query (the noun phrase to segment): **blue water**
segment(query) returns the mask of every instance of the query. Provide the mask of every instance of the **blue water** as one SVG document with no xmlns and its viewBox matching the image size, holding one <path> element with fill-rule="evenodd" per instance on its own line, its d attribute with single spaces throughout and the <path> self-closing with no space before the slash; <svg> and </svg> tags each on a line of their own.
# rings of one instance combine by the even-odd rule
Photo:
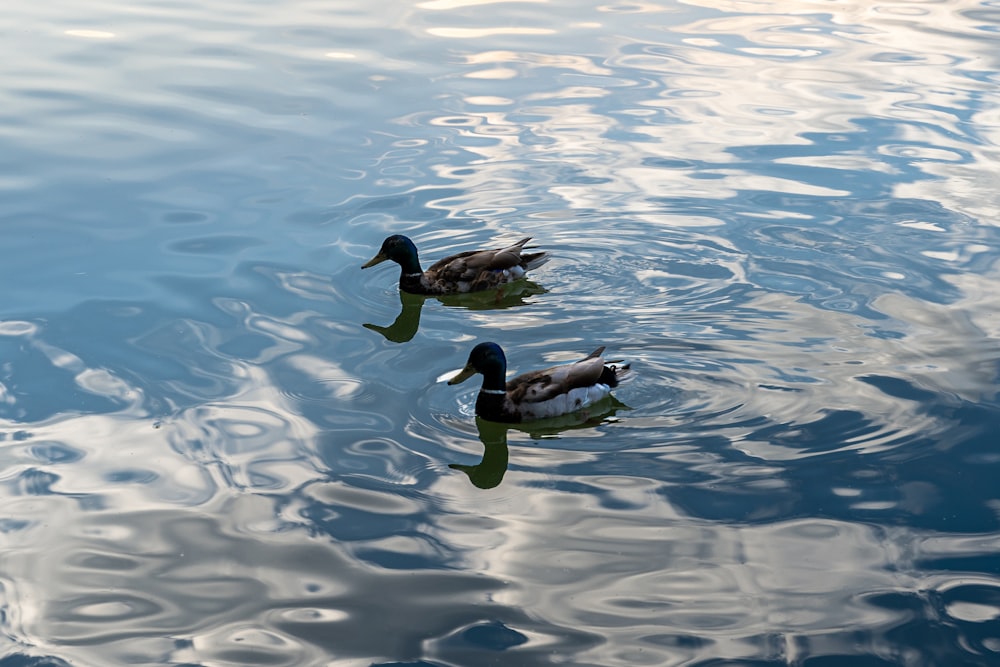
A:
<svg viewBox="0 0 1000 667">
<path fill-rule="evenodd" d="M 232 665 L 471 667 L 483 665 L 910 666 L 1000 666 L 1000 197 L 1000 4 L 989 2 L 624 3 L 463 0 L 413 2 L 50 2 L 10 5 L 0 15 L 0 499 L 0 666 Z M 635 370 L 607 410 L 570 423 L 507 428 L 474 419 L 477 383 L 444 384 L 481 339 L 501 343 L 515 372 L 579 358 L 601 344 Z M 389 233 L 411 235 L 427 264 L 451 252 L 531 237 L 554 258 L 503 297 L 427 299 L 398 294 L 395 265 L 359 269 Z"/>
</svg>

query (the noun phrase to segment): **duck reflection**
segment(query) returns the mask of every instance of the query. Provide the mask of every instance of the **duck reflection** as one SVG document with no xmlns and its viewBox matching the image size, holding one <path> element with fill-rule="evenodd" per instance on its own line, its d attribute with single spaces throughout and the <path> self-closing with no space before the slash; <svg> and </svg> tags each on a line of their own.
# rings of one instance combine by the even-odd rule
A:
<svg viewBox="0 0 1000 667">
<path fill-rule="evenodd" d="M 424 302 L 428 297 L 400 291 L 399 294 L 401 309 L 395 320 L 389 326 L 382 326 L 370 323 L 364 323 L 363 326 L 367 329 L 378 332 L 388 340 L 397 343 L 403 343 L 411 340 L 418 330 L 421 311 Z"/>
<path fill-rule="evenodd" d="M 391 342 L 404 343 L 412 339 L 418 331 L 421 313 L 425 300 L 434 298 L 449 307 L 464 308 L 470 310 L 499 310 L 526 305 L 528 297 L 546 293 L 546 289 L 534 282 L 523 280 L 505 285 L 495 290 L 462 294 L 431 296 L 414 294 L 399 290 L 400 312 L 392 323 L 386 326 L 369 323 L 363 323 L 364 328 L 377 332 Z"/>
<path fill-rule="evenodd" d="M 474 465 L 468 465 L 453 463 L 448 467 L 464 472 L 474 486 L 483 489 L 490 489 L 499 485 L 507 469 L 509 455 L 507 441 L 507 433 L 508 425 L 489 421 L 476 416 L 476 423 L 480 441 L 484 446 L 484 453 L 480 462 Z"/>
<path fill-rule="evenodd" d="M 507 439 L 508 429 L 515 429 L 526 433 L 534 439 L 557 436 L 566 431 L 594 427 L 612 420 L 618 410 L 631 409 L 612 395 L 603 400 L 578 413 L 518 424 L 509 424 L 490 421 L 477 416 L 476 423 L 479 438 L 485 448 L 482 458 L 476 465 L 449 464 L 449 468 L 462 471 L 466 474 L 473 485 L 481 489 L 489 489 L 497 487 L 502 481 L 508 467 L 509 455 Z"/>
</svg>

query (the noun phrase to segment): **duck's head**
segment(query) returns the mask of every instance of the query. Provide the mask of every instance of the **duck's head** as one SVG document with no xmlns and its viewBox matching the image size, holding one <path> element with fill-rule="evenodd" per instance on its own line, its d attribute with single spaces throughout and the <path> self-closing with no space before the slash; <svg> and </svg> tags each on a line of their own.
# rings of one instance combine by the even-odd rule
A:
<svg viewBox="0 0 1000 667">
<path fill-rule="evenodd" d="M 417 250 L 416 247 L 408 237 L 401 235 L 391 235 L 384 240 L 378 253 L 360 268 L 368 268 L 387 260 L 391 260 L 397 263 L 407 272 L 420 272 Z"/>
<path fill-rule="evenodd" d="M 447 382 L 450 386 L 462 382 L 478 372 L 489 378 L 499 377 L 501 382 L 506 372 L 506 359 L 503 351 L 498 344 L 491 342 L 484 342 L 475 346 L 470 353 L 466 366 L 455 376 Z"/>
</svg>

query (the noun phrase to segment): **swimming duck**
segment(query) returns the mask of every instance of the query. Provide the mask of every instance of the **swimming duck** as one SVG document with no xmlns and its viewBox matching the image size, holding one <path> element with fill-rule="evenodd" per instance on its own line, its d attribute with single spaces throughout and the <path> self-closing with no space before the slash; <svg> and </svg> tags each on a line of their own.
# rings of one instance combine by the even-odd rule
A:
<svg viewBox="0 0 1000 667">
<path fill-rule="evenodd" d="M 508 247 L 492 250 L 466 251 L 441 259 L 425 271 L 421 271 L 416 247 L 408 237 L 401 235 L 393 235 L 385 239 L 378 253 L 361 267 L 368 268 L 390 259 L 401 266 L 399 286 L 402 291 L 416 294 L 435 295 L 474 292 L 495 288 L 523 277 L 527 271 L 538 267 L 548 261 L 549 256 L 544 252 L 522 254 L 530 237 L 524 239 Z"/>
<path fill-rule="evenodd" d="M 493 342 L 482 342 L 472 349 L 465 367 L 448 381 L 449 385 L 458 384 L 478 372 L 483 375 L 483 382 L 477 398 L 475 409 L 477 415 L 491 421 L 512 423 L 558 416 L 581 410 L 609 396 L 611 391 L 628 373 L 629 365 L 618 366 L 603 359 L 604 346 L 600 347 L 582 360 L 569 364 L 525 373 L 505 382 L 506 358 L 500 346 Z"/>
</svg>

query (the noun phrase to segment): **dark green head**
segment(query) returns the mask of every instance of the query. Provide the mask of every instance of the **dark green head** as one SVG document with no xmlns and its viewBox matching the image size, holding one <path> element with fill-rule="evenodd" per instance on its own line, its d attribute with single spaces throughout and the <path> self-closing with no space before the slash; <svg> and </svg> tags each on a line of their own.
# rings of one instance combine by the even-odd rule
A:
<svg viewBox="0 0 1000 667">
<path fill-rule="evenodd" d="M 457 384 L 467 379 L 478 372 L 484 375 L 484 388 L 488 385 L 496 385 L 499 381 L 499 388 L 503 388 L 506 371 L 506 359 L 503 351 L 499 345 L 493 342 L 484 342 L 475 346 L 470 353 L 466 366 L 455 376 L 447 384 Z"/>
<path fill-rule="evenodd" d="M 421 273 L 418 257 L 417 248 L 408 237 L 401 235 L 391 235 L 384 240 L 378 253 L 361 267 L 365 269 L 387 260 L 393 261 L 401 266 L 403 273 Z"/>
</svg>

